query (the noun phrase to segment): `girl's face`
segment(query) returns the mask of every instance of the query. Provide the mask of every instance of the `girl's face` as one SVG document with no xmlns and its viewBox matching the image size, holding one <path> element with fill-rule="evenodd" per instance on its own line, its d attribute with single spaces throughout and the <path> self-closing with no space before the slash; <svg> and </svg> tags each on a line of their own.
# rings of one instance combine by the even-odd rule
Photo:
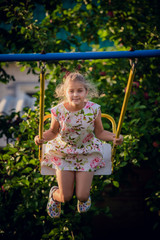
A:
<svg viewBox="0 0 160 240">
<path fill-rule="evenodd" d="M 83 109 L 84 105 L 84 102 L 88 92 L 84 86 L 80 81 L 70 81 L 67 86 L 66 91 L 66 95 L 69 105 L 80 108 L 82 107 Z"/>
</svg>

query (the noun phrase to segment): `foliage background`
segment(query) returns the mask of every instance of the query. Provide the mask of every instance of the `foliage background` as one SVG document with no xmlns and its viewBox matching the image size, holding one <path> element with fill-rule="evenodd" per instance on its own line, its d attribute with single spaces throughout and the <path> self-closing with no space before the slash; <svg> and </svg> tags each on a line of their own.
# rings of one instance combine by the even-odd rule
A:
<svg viewBox="0 0 160 240">
<path fill-rule="evenodd" d="M 106 201 L 112 196 L 119 196 L 125 187 L 132 191 L 136 170 L 140 171 L 139 179 L 143 178 L 143 173 L 147 168 L 147 178 L 143 185 L 143 204 L 149 220 L 146 230 L 146 222 L 142 223 L 142 234 L 155 233 L 159 232 L 160 200 L 159 172 L 160 168 L 159 156 L 160 142 L 159 137 L 160 129 L 159 125 L 160 121 L 159 109 L 160 95 L 160 66 L 158 58 L 145 58 L 138 61 L 136 75 L 122 130 L 124 137 L 124 145 L 118 148 L 114 165 L 114 173 L 107 177 L 95 177 L 91 191 L 93 205 L 91 211 L 80 216 L 76 211 L 76 197 L 68 204 L 64 204 L 61 218 L 55 221 L 47 216 L 45 208 L 47 201 L 49 189 L 56 180 L 52 177 L 42 177 L 39 172 L 38 149 L 34 144 L 33 139 L 38 130 L 39 102 L 38 104 L 39 90 L 36 95 L 37 99 L 35 110 L 25 109 L 23 116 L 19 113 L 13 113 L 9 116 L 0 115 L 0 134 L 6 134 L 8 141 L 14 140 L 14 144 L 9 144 L 1 150 L 0 159 L 0 233 L 1 239 L 88 239 L 96 239 L 101 233 L 95 226 L 94 219 L 100 216 L 101 221 L 106 220 L 110 221 L 112 213 Z M 98 51 L 109 50 L 159 49 L 160 45 L 160 19 L 159 15 L 160 5 L 158 0 L 133 1 L 129 0 L 122 1 L 114 0 L 105 1 L 101 0 L 50 1 L 11 1 L 1 0 L 0 14 L 1 18 L 0 30 L 0 53 L 23 53 L 58 52 L 90 50 Z M 48 84 L 45 101 L 45 112 L 47 113 L 52 105 L 56 104 L 57 100 L 53 96 L 56 85 L 61 82 L 68 71 L 78 70 L 95 83 L 99 91 L 100 97 L 93 100 L 102 106 L 102 112 L 109 113 L 118 121 L 130 67 L 128 59 L 111 59 L 109 60 L 81 61 L 66 61 L 46 63 L 46 77 Z M 40 67 L 36 62 L 20 63 L 21 68 L 29 67 L 29 72 L 40 74 Z M 4 84 L 15 79 L 7 74 L 3 69 L 4 63 L 0 64 L 0 79 Z M 130 229 L 136 234 L 139 229 L 132 225 Z M 112 232 L 112 238 L 116 233 L 120 237 L 120 232 Z M 105 128 L 109 128 L 109 123 L 104 123 Z M 115 228 L 122 229 L 120 223 Z M 105 226 L 103 234 L 107 231 Z M 127 202 L 124 201 L 124 209 Z M 110 231 L 108 227 L 108 237 Z M 105 191 L 108 191 L 106 196 Z"/>
</svg>

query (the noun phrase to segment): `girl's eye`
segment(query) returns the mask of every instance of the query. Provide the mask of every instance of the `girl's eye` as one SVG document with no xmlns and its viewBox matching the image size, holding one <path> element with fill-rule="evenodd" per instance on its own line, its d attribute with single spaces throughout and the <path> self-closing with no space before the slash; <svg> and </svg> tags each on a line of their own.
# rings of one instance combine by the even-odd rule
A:
<svg viewBox="0 0 160 240">
<path fill-rule="evenodd" d="M 78 92 L 82 92 L 84 90 L 80 89 L 79 88 Z"/>
</svg>

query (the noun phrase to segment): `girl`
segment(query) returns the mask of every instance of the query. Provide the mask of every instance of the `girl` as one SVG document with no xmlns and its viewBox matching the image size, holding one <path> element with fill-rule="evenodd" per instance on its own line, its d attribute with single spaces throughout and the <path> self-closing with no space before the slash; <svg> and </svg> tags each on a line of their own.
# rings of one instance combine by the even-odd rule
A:
<svg viewBox="0 0 160 240">
<path fill-rule="evenodd" d="M 123 139 L 121 135 L 117 140 L 114 134 L 103 129 L 101 118 L 101 113 L 99 105 L 90 101 L 86 100 L 89 90 L 93 96 L 94 90 L 81 74 L 77 73 L 70 73 L 67 77 L 64 83 L 59 86 L 56 91 L 58 97 L 63 97 L 63 101 L 59 104 L 51 109 L 51 128 L 43 133 L 43 139 L 39 139 L 39 135 L 35 137 L 35 143 L 38 145 L 42 144 L 46 141 L 48 141 L 45 152 L 42 166 L 50 167 L 56 174 L 58 186 L 53 186 L 50 191 L 47 207 L 47 211 L 50 217 L 59 217 L 61 213 L 61 202 L 69 201 L 72 197 L 74 189 L 74 182 L 76 182 L 76 195 L 78 200 L 77 205 L 78 212 L 85 212 L 91 207 L 90 188 L 94 174 L 100 170 L 105 168 L 105 161 L 103 155 L 103 143 L 99 140 L 108 141 L 113 141 L 114 144 L 118 145 L 122 143 Z"/>
</svg>

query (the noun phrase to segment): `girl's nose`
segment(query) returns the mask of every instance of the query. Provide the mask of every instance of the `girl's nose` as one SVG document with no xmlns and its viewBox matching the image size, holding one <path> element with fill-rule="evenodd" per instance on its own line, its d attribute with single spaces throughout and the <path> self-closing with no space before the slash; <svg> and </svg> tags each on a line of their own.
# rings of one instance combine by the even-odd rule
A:
<svg viewBox="0 0 160 240">
<path fill-rule="evenodd" d="M 77 96 L 78 94 L 78 92 L 76 91 L 74 91 L 74 96 Z"/>
</svg>

